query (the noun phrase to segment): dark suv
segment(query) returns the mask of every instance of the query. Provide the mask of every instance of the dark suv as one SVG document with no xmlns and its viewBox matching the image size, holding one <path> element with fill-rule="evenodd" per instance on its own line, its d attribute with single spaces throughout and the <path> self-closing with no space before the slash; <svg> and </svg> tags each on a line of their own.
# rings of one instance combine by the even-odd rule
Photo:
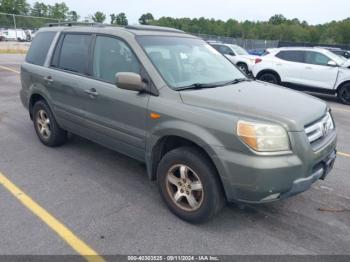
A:
<svg viewBox="0 0 350 262">
<path fill-rule="evenodd" d="M 334 165 L 336 141 L 335 127 L 328 106 L 319 99 L 267 83 L 256 82 L 249 79 L 229 61 L 204 41 L 180 31 L 168 28 L 140 26 L 116 27 L 98 27 L 70 26 L 43 28 L 37 32 L 21 70 L 22 88 L 20 94 L 23 105 L 27 108 L 40 141 L 47 146 L 60 146 L 67 140 L 67 132 L 74 133 L 146 163 L 148 177 L 158 182 L 160 192 L 166 204 L 179 217 L 190 222 L 199 222 L 207 220 L 220 210 L 228 200 L 250 203 L 263 203 L 282 199 L 307 190 L 317 179 L 324 179 Z"/>
</svg>

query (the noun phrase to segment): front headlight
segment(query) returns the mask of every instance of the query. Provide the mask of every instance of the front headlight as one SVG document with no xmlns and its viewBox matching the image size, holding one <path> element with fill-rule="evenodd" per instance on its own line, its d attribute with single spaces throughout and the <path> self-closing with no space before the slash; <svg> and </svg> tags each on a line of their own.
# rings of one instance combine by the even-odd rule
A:
<svg viewBox="0 0 350 262">
<path fill-rule="evenodd" d="M 246 144 L 254 150 L 260 152 L 271 152 L 286 151 L 290 150 L 289 138 L 287 132 L 283 127 L 276 125 L 265 124 L 242 121 L 239 121 L 237 127 L 237 134 L 243 141 Z"/>
</svg>

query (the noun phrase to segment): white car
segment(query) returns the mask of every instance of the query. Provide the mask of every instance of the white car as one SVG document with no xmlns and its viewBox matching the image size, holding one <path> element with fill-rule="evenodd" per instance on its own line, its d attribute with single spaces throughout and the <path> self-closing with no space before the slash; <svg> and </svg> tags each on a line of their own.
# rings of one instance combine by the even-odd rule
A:
<svg viewBox="0 0 350 262">
<path fill-rule="evenodd" d="M 27 39 L 27 35 L 24 30 L 20 29 L 8 29 L 6 30 L 2 30 L 0 33 L 1 41 L 26 41 Z"/>
<path fill-rule="evenodd" d="M 304 90 L 326 93 L 337 95 L 341 102 L 345 104 L 350 104 L 350 60 L 347 60 L 325 49 L 320 48 L 292 47 L 268 49 L 264 56 L 257 59 L 252 71 L 254 77 L 259 80 Z"/>
<path fill-rule="evenodd" d="M 249 74 L 252 70 L 252 68 L 255 63 L 255 60 L 260 57 L 258 56 L 250 55 L 246 50 L 241 47 L 237 45 L 231 44 L 227 44 L 215 42 L 209 42 L 209 44 L 213 47 L 219 52 L 224 55 L 232 62 L 240 68 L 244 73 Z"/>
</svg>

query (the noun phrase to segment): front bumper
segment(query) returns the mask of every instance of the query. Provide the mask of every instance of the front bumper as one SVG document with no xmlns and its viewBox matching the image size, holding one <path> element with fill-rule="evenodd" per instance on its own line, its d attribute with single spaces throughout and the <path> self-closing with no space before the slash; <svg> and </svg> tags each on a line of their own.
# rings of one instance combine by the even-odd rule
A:
<svg viewBox="0 0 350 262">
<path fill-rule="evenodd" d="M 231 202 L 262 203 L 274 201 L 292 196 L 302 192 L 310 188 L 313 183 L 320 179 L 324 179 L 333 167 L 336 155 L 336 144 L 337 138 L 334 130 L 325 140 L 322 148 L 316 151 L 311 147 L 303 132 L 296 132 L 291 135 L 294 146 L 291 154 L 272 156 L 264 156 L 243 152 L 236 152 L 228 150 L 224 148 L 215 148 L 214 162 L 218 169 L 226 195 L 227 200 Z"/>
</svg>

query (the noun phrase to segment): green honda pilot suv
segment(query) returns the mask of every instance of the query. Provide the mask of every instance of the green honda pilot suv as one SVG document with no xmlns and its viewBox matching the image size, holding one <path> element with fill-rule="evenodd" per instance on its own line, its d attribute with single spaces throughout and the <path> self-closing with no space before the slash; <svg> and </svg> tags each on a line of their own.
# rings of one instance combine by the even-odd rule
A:
<svg viewBox="0 0 350 262">
<path fill-rule="evenodd" d="M 166 204 L 174 214 L 187 221 L 194 223 L 208 220 L 222 208 L 226 202 L 263 203 L 283 199 L 307 190 L 319 179 L 324 179 L 332 168 L 336 157 L 336 131 L 330 110 L 325 103 L 314 97 L 271 84 L 250 80 L 228 60 L 203 40 L 174 29 L 149 26 L 132 26 L 120 27 L 67 25 L 42 28 L 37 32 L 21 70 L 21 87 L 20 96 L 23 104 L 28 110 L 38 137 L 43 144 L 52 147 L 62 145 L 67 139 L 67 133 L 76 134 L 145 163 L 149 179 L 157 181 L 160 193 Z"/>
</svg>

